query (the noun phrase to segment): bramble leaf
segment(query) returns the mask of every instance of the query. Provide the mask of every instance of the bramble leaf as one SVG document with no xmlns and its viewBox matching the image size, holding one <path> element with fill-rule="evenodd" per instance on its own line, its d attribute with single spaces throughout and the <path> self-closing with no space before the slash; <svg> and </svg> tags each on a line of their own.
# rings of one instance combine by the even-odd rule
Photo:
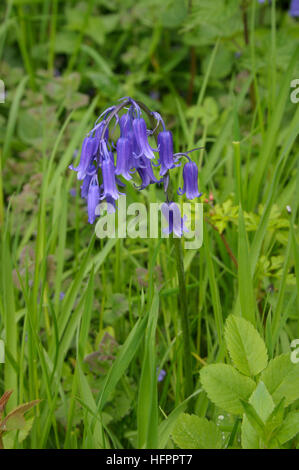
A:
<svg viewBox="0 0 299 470">
<path fill-rule="evenodd" d="M 283 354 L 271 360 L 267 368 L 262 372 L 261 377 L 269 392 L 273 397 L 274 402 L 277 403 L 283 398 L 285 398 L 285 406 L 287 406 L 299 398 L 299 363 L 295 364 L 291 362 L 290 354 Z"/>
<path fill-rule="evenodd" d="M 267 366 L 268 358 L 265 343 L 257 331 L 250 322 L 241 317 L 231 315 L 226 319 L 225 330 L 225 338 L 231 359 L 239 371 L 248 376 L 254 376 L 261 372 Z"/>
<path fill-rule="evenodd" d="M 214 422 L 210 421 L 205 418 L 199 417 L 195 415 L 191 415 L 184 413 L 182 413 L 177 420 L 172 434 L 172 438 L 177 446 L 182 449 L 220 449 L 222 446 L 222 437 L 219 429 Z"/>
<path fill-rule="evenodd" d="M 202 385 L 211 401 L 212 401 L 218 406 L 228 412 L 235 414 L 243 414 L 243 407 L 240 401 L 240 399 L 247 401 L 255 388 L 255 383 L 252 379 L 241 374 L 235 369 L 232 366 L 224 364 L 212 364 L 202 368 L 200 375 Z"/>
<path fill-rule="evenodd" d="M 262 433 L 266 430 L 264 426 L 267 420 L 273 411 L 275 406 L 272 398 L 263 382 L 259 382 L 258 386 L 254 391 L 249 400 L 249 402 L 259 419 L 255 420 L 254 416 L 250 414 L 250 410 L 245 410 L 245 414 L 243 417 L 241 432 L 242 447 L 246 449 L 258 449 L 264 446 L 261 441 Z"/>
<path fill-rule="evenodd" d="M 299 411 L 295 411 L 288 414 L 277 434 L 277 438 L 281 445 L 282 444 L 283 444 L 291 439 L 299 433 Z"/>
</svg>

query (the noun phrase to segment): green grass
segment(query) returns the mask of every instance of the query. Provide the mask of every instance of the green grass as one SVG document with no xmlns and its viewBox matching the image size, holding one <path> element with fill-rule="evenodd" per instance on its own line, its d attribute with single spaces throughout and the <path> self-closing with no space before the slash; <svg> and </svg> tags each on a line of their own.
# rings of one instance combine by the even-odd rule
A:
<svg viewBox="0 0 299 470">
<path fill-rule="evenodd" d="M 247 12 L 248 43 L 245 38 L 240 5 L 244 2 L 228 1 L 225 12 L 220 16 L 221 2 L 194 1 L 191 10 L 179 5 L 188 2 L 169 2 L 168 7 L 154 0 L 137 2 L 79 2 L 16 0 L 0 7 L 3 19 L 0 29 L 0 78 L 4 80 L 7 93 L 5 103 L 0 104 L 0 223 L 1 227 L 0 338 L 5 340 L 6 362 L 0 365 L 0 395 L 6 390 L 14 390 L 5 412 L 37 398 L 42 401 L 27 414 L 28 431 L 14 430 L 3 436 L 5 448 L 176 448 L 171 433 L 184 410 L 216 422 L 221 411 L 209 399 L 201 387 L 200 372 L 207 363 L 231 363 L 224 337 L 225 319 L 232 313 L 251 322 L 265 341 L 269 358 L 289 352 L 292 339 L 299 338 L 299 243 L 298 220 L 299 186 L 298 145 L 299 107 L 290 101 L 290 81 L 298 76 L 298 22 L 273 0 L 270 6 L 252 2 Z M 175 152 L 205 145 L 205 150 L 190 154 L 199 166 L 199 184 L 204 204 L 204 242 L 200 250 L 183 250 L 184 276 L 177 275 L 175 243 L 171 240 L 133 239 L 98 239 L 88 221 L 85 207 L 80 198 L 80 183 L 68 168 L 86 133 L 102 110 L 128 94 L 161 113 L 174 136 Z M 140 193 L 132 186 L 126 190 L 129 202 L 156 202 L 164 200 L 163 191 L 153 185 Z M 238 419 L 225 413 L 225 447 L 239 447 L 240 426 Z M 189 319 L 191 356 L 187 355 L 184 321 L 186 311 Z M 176 169 L 172 187 L 182 186 L 182 170 Z M 281 447 L 299 447 L 298 435 Z M 167 371 L 163 382 L 157 382 L 157 369 Z M 196 56 L 196 71 L 190 67 L 193 46 Z M 298 410 L 298 400 L 289 406 L 291 412 Z M 182 283 L 186 282 L 186 298 L 182 300 Z M 192 90 L 192 102 L 187 104 L 189 86 Z M 76 197 L 69 193 L 76 188 Z"/>
</svg>

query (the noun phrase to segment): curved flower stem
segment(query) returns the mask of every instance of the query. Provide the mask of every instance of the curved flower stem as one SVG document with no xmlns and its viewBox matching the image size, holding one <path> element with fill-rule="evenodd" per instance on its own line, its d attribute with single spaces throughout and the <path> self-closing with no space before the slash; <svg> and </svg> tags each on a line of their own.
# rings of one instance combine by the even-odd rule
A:
<svg viewBox="0 0 299 470">
<path fill-rule="evenodd" d="M 100 139 L 104 139 L 105 134 L 107 129 L 108 128 L 111 121 L 115 115 L 117 115 L 120 110 L 131 104 L 131 100 L 125 100 L 117 106 L 115 108 L 110 114 L 108 118 L 106 119 L 106 123 L 102 131 Z M 140 101 L 136 101 L 136 102 L 141 109 L 147 114 L 153 125 L 155 122 L 155 120 L 151 112 L 147 106 L 141 102 Z"/>
<path fill-rule="evenodd" d="M 175 253 L 176 265 L 178 277 L 179 289 L 179 309 L 181 322 L 183 341 L 183 365 L 185 378 L 184 397 L 185 398 L 189 397 L 193 392 L 192 362 L 190 330 L 188 312 L 188 302 L 186 284 L 184 265 L 182 242 L 180 238 L 173 237 L 173 242 Z M 171 182 L 169 181 L 166 194 L 167 200 L 172 201 L 172 193 Z M 193 403 L 189 400 L 188 405 L 189 410 Z"/>
<path fill-rule="evenodd" d="M 192 361 L 191 350 L 190 331 L 188 315 L 188 303 L 183 258 L 182 242 L 180 238 L 173 237 L 173 241 L 175 252 L 176 264 L 178 276 L 179 288 L 179 298 L 181 322 L 183 339 L 184 359 L 184 363 L 183 363 L 185 378 L 184 397 L 186 398 L 190 396 L 193 392 Z M 122 109 L 132 103 L 130 100 L 125 100 L 114 109 L 106 120 L 106 123 L 102 131 L 101 139 L 103 139 L 106 131 L 113 117 Z M 147 114 L 152 124 L 155 124 L 155 118 L 151 112 L 143 102 L 136 101 L 137 105 Z M 172 192 L 171 185 L 168 184 L 166 195 L 168 201 L 172 201 Z M 159 125 L 155 130 L 154 135 L 156 136 Z M 189 409 L 191 404 L 189 400 Z M 185 156 L 188 158 L 185 151 Z"/>
<path fill-rule="evenodd" d="M 193 392 L 192 362 L 191 352 L 190 337 L 190 331 L 188 313 L 188 303 L 184 268 L 183 257 L 182 243 L 180 238 L 175 238 L 174 236 L 173 240 L 175 252 L 177 271 L 178 275 L 179 289 L 179 298 L 181 322 L 183 339 L 184 359 L 185 387 L 184 394 L 186 398 L 190 396 Z"/>
<path fill-rule="evenodd" d="M 179 301 L 180 305 L 179 307 L 180 313 L 183 339 L 184 361 L 183 365 L 184 369 L 185 379 L 184 397 L 186 398 L 190 396 L 193 392 L 192 362 L 191 350 L 190 331 L 188 312 L 188 303 L 186 285 L 183 256 L 182 242 L 180 238 L 173 237 L 173 242 L 174 246 L 179 286 Z M 148 108 L 142 103 L 138 101 L 137 103 L 152 120 L 154 118 Z M 166 193 L 167 200 L 172 201 L 172 189 L 169 181 Z M 192 404 L 189 400 L 189 410 Z"/>
</svg>

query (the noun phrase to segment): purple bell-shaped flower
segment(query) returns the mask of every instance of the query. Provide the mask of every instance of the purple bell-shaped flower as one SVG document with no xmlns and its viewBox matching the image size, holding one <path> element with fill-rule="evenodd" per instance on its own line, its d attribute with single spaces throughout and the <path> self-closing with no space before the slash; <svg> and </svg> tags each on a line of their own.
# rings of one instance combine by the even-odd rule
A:
<svg viewBox="0 0 299 470">
<path fill-rule="evenodd" d="M 142 118 L 137 118 L 133 120 L 133 129 L 139 149 L 139 153 L 138 157 L 144 156 L 149 159 L 154 159 L 155 157 L 153 150 L 150 146 L 148 142 L 147 131 L 146 123 L 144 119 Z"/>
<path fill-rule="evenodd" d="M 198 188 L 198 168 L 195 162 L 194 162 L 190 160 L 185 165 L 183 171 L 183 176 L 184 182 L 183 189 L 179 188 L 178 193 L 178 194 L 183 195 L 181 194 L 186 194 L 186 198 L 190 200 L 200 196 L 200 194 Z"/>
<path fill-rule="evenodd" d="M 169 131 L 163 131 L 158 134 L 157 140 L 159 152 L 159 164 L 161 164 L 160 173 L 161 176 L 164 176 L 168 170 L 175 167 L 174 159 L 173 154 L 173 142 L 172 133 Z"/>
<path fill-rule="evenodd" d="M 102 164 L 103 187 L 103 194 L 101 198 L 103 199 L 107 197 L 107 196 L 111 196 L 114 200 L 118 199 L 118 198 L 120 194 L 118 191 L 116 183 L 115 174 L 115 170 L 114 165 L 110 157 L 107 159 L 103 159 Z"/>
<path fill-rule="evenodd" d="M 130 164 L 130 160 L 132 156 L 132 143 L 128 138 L 124 137 L 120 137 L 117 141 L 117 161 L 115 173 L 117 175 L 122 175 L 126 180 L 130 180 L 132 177 L 129 171 L 131 167 Z"/>
<path fill-rule="evenodd" d="M 183 234 L 183 232 L 190 232 L 185 225 L 185 223 L 187 216 L 185 215 L 182 219 L 180 208 L 175 202 L 166 202 L 161 205 L 161 211 L 168 223 L 168 227 L 163 229 L 163 233 L 167 234 L 174 233 L 177 237 L 181 237 Z"/>
<path fill-rule="evenodd" d="M 82 147 L 80 161 L 78 166 L 76 167 L 72 166 L 71 164 L 69 168 L 75 171 L 77 171 L 77 179 L 79 180 L 83 180 L 87 172 L 87 170 L 91 163 L 93 158 L 97 151 L 99 142 L 98 139 L 91 137 L 86 137 L 83 142 Z"/>
<path fill-rule="evenodd" d="M 98 179 L 96 175 L 94 175 L 91 180 L 89 186 L 87 198 L 88 218 L 89 224 L 93 224 L 96 217 L 95 211 L 100 199 L 100 190 L 98 182 Z"/>
</svg>

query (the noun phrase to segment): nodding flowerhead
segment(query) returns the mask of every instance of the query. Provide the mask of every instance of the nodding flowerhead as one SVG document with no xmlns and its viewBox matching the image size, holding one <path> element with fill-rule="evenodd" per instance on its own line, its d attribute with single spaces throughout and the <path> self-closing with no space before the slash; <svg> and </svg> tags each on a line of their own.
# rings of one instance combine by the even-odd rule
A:
<svg viewBox="0 0 299 470">
<path fill-rule="evenodd" d="M 292 0 L 290 5 L 290 9 L 289 12 L 290 16 L 295 17 L 299 17 L 299 0 Z"/>
<path fill-rule="evenodd" d="M 161 211 L 163 215 L 168 223 L 167 227 L 163 229 L 163 233 L 167 234 L 174 233 L 177 237 L 181 238 L 184 232 L 190 232 L 185 225 L 187 218 L 186 214 L 182 219 L 181 212 L 180 208 L 175 202 L 171 201 L 172 202 L 166 202 L 161 205 Z"/>
<path fill-rule="evenodd" d="M 163 131 L 158 134 L 157 140 L 159 152 L 160 159 L 159 157 L 159 163 L 161 164 L 160 175 L 163 176 L 167 173 L 167 171 L 175 167 L 173 152 L 173 139 L 171 131 Z"/>
<path fill-rule="evenodd" d="M 101 167 L 102 169 L 103 185 L 103 194 L 100 199 L 103 199 L 110 196 L 111 198 L 115 200 L 119 198 L 120 194 L 117 188 L 115 174 L 115 168 L 111 158 L 107 159 L 103 159 Z"/>
<path fill-rule="evenodd" d="M 162 180 L 158 180 L 155 175 L 153 171 L 152 165 L 150 161 L 144 157 L 139 158 L 139 164 L 137 168 L 137 171 L 141 179 L 141 185 L 137 188 L 139 189 L 143 189 L 150 185 L 151 184 L 157 183 L 161 183 Z"/>
<path fill-rule="evenodd" d="M 93 175 L 91 179 L 89 186 L 87 197 L 88 217 L 88 219 L 89 223 L 93 224 L 95 220 L 96 216 L 96 208 L 99 203 L 100 197 L 100 190 L 98 182 L 98 178 L 97 175 Z"/>
<path fill-rule="evenodd" d="M 108 204 L 110 212 L 116 209 L 115 202 L 121 194 L 117 188 L 127 186 L 118 176 L 128 181 L 133 180 L 133 174 L 137 173 L 141 180 L 140 186 L 134 186 L 141 190 L 152 184 L 158 184 L 164 181 L 164 190 L 166 194 L 170 177 L 170 172 L 179 165 L 176 158 L 180 155 L 188 156 L 188 162 L 183 169 L 184 187 L 178 191 L 180 195 L 185 194 L 189 200 L 199 196 L 197 181 L 198 170 L 196 165 L 187 154 L 192 151 L 177 154 L 173 154 L 173 141 L 172 132 L 166 129 L 165 123 L 161 115 L 155 111 L 151 111 L 143 104 L 127 97 L 120 100 L 120 104 L 112 106 L 103 111 L 83 141 L 80 161 L 77 167 L 70 165 L 71 169 L 77 172 L 77 179 L 82 181 L 81 190 L 81 195 L 87 202 L 88 222 L 93 223 L 99 214 L 96 209 L 99 201 L 105 200 Z M 170 232 L 179 233 L 185 230 L 183 219 L 178 226 L 173 218 L 177 210 L 175 204 L 167 202 L 166 207 L 170 216 Z M 148 138 L 156 135 L 158 150 L 151 147 Z M 142 112 L 148 115 L 152 127 L 148 128 Z M 119 128 L 119 137 L 115 140 L 114 135 L 116 128 Z M 114 120 L 114 127 L 109 132 L 109 126 Z M 156 162 L 155 158 L 158 151 L 159 157 Z M 170 209 L 168 204 L 174 204 Z M 159 171 L 159 175 L 154 173 Z"/>
<path fill-rule="evenodd" d="M 154 151 L 150 146 L 148 142 L 147 132 L 147 128 L 145 120 L 142 118 L 137 118 L 133 120 L 133 129 L 134 133 L 137 143 L 139 149 L 139 153 L 138 157 L 144 156 L 149 159 L 153 159 L 155 158 Z"/>
<path fill-rule="evenodd" d="M 197 197 L 201 197 L 198 188 L 198 168 L 195 162 L 194 162 L 190 160 L 185 165 L 183 169 L 183 178 L 184 182 L 183 189 L 179 188 L 178 192 L 180 195 L 185 194 L 186 194 L 187 199 L 191 200 Z"/>
<path fill-rule="evenodd" d="M 86 137 L 83 142 L 82 147 L 80 160 L 79 164 L 76 168 L 72 165 L 71 164 L 69 168 L 77 172 L 77 178 L 78 180 L 82 180 L 86 177 L 87 170 L 91 163 L 97 151 L 99 143 L 97 138 L 91 137 Z"/>
<path fill-rule="evenodd" d="M 115 173 L 117 175 L 121 175 L 127 180 L 132 179 L 132 175 L 129 173 L 131 166 L 130 166 L 133 149 L 132 148 L 132 143 L 130 139 L 126 137 L 120 137 L 117 141 L 117 161 Z"/>
</svg>

